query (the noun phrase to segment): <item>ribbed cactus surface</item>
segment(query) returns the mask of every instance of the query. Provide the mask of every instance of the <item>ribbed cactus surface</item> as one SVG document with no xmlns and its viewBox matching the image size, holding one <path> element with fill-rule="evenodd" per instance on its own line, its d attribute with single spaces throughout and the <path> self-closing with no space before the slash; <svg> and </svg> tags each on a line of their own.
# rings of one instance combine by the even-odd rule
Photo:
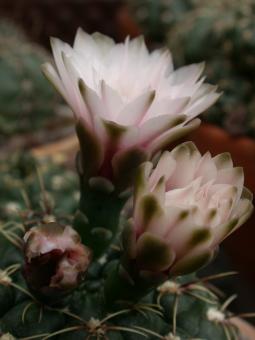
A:
<svg viewBox="0 0 255 340">
<path fill-rule="evenodd" d="M 15 133 L 30 133 L 48 126 L 54 126 L 54 116 L 62 111 L 64 106 L 58 96 L 49 85 L 43 76 L 40 71 L 40 66 L 45 59 L 49 59 L 47 52 L 42 48 L 35 44 L 31 43 L 21 31 L 15 25 L 8 21 L 1 19 L 0 24 L 0 72 L 1 76 L 0 93 L 0 140 L 3 142 L 5 137 Z"/>
<path fill-rule="evenodd" d="M 145 297 L 135 302 L 128 301 L 118 304 L 107 304 L 107 298 L 104 294 L 104 284 L 109 273 L 115 265 L 120 255 L 119 241 L 115 241 L 107 252 L 90 266 L 86 275 L 86 280 L 75 290 L 65 297 L 59 298 L 53 296 L 45 301 L 30 291 L 24 278 L 23 238 L 25 231 L 36 225 L 45 225 L 54 222 L 67 226 L 70 222 L 70 215 L 74 210 L 77 194 L 77 184 L 72 172 L 62 170 L 59 177 L 59 167 L 51 163 L 37 163 L 30 156 L 14 157 L 11 162 L 2 163 L 0 176 L 3 192 L 1 206 L 0 243 L 1 254 L 0 263 L 0 340 L 13 339 L 108 339 L 112 340 L 119 339 L 127 340 L 132 339 L 163 339 L 167 340 L 192 339 L 204 339 L 208 340 L 223 339 L 238 339 L 238 332 L 231 322 L 232 315 L 226 309 L 230 300 L 224 302 L 219 299 L 214 291 L 207 285 L 212 278 L 197 279 L 193 274 L 169 280 L 148 293 Z"/>
<path fill-rule="evenodd" d="M 174 24 L 177 19 L 181 17 L 183 13 L 192 8 L 191 0 L 174 1 L 158 0 L 128 0 L 129 7 L 131 12 L 135 19 L 141 27 L 146 37 L 150 40 L 156 42 L 161 42 L 165 40 L 169 27 Z"/>
<path fill-rule="evenodd" d="M 194 0 L 192 9 L 183 14 L 171 27 L 168 34 L 168 45 L 173 52 L 175 63 L 180 64 L 191 63 L 206 60 L 208 79 L 212 82 L 216 82 L 224 93 L 216 105 L 206 114 L 205 118 L 224 127 L 233 135 L 245 135 L 255 136 L 255 126 L 254 105 L 255 101 L 254 92 L 254 71 L 255 29 L 254 23 L 255 13 L 254 2 L 249 0 L 241 1 L 232 1 L 228 0 L 207 2 L 198 0 Z"/>
</svg>

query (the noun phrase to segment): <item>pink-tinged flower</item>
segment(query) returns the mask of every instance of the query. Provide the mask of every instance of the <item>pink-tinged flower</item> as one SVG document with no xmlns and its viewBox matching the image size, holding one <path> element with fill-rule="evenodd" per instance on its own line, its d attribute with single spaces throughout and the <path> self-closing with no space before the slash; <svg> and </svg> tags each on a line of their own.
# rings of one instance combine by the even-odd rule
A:
<svg viewBox="0 0 255 340">
<path fill-rule="evenodd" d="M 170 52 L 165 49 L 159 50 L 149 53 L 142 37 L 131 40 L 127 38 L 124 43 L 116 43 L 110 38 L 98 33 L 90 35 L 78 28 L 73 47 L 57 39 L 51 40 L 56 69 L 49 64 L 44 64 L 43 69 L 45 74 L 58 90 L 73 110 L 77 125 L 77 131 L 80 142 L 85 172 L 90 176 L 100 175 L 116 181 L 123 175 L 123 168 L 128 177 L 135 164 L 139 164 L 176 139 L 198 126 L 199 120 L 195 118 L 215 102 L 219 96 L 215 86 L 204 83 L 205 78 L 201 77 L 205 64 L 194 64 L 174 70 Z"/>
<path fill-rule="evenodd" d="M 220 242 L 244 223 L 250 215 L 253 209 L 251 193 L 244 186 L 244 177 L 242 168 L 234 167 L 229 153 L 225 153 L 212 157 L 209 152 L 202 156 L 193 143 L 189 142 L 180 145 L 170 152 L 166 151 L 162 155 L 156 167 L 152 170 L 152 165 L 149 161 L 141 165 L 136 179 L 133 216 L 123 235 L 123 246 L 128 260 L 134 260 L 140 271 L 164 272 L 171 275 L 179 275 L 195 271 L 212 258 Z"/>
<path fill-rule="evenodd" d="M 24 236 L 25 245 L 24 249 L 25 253 L 25 258 L 24 275 L 31 289 L 43 295 L 54 295 L 57 293 L 64 293 L 77 286 L 87 269 L 91 260 L 91 255 L 90 250 L 81 243 L 80 238 L 76 231 L 69 226 L 63 227 L 54 222 L 31 228 Z"/>
</svg>

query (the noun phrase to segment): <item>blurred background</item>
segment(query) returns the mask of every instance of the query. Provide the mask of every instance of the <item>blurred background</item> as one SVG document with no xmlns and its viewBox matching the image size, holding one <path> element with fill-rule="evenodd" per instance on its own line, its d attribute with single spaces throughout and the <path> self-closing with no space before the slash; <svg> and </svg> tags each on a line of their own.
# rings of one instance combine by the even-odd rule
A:
<svg viewBox="0 0 255 340">
<path fill-rule="evenodd" d="M 202 152 L 209 150 L 214 154 L 226 151 L 230 151 L 235 163 L 244 167 L 246 178 L 246 184 L 255 194 L 255 0 L 88 0 L 0 0 L 0 185 L 1 191 L 0 222 L 15 217 L 22 208 L 22 201 L 18 191 L 26 186 L 34 196 L 36 191 L 34 164 L 38 162 L 42 165 L 46 188 L 58 192 L 57 204 L 72 213 L 78 198 L 78 186 L 74 171 L 74 151 L 77 146 L 73 131 L 71 114 L 59 96 L 40 73 L 40 65 L 51 58 L 50 53 L 49 36 L 56 36 L 72 44 L 76 29 L 80 26 L 89 33 L 97 31 L 110 35 L 117 41 L 121 41 L 128 35 L 134 37 L 144 33 L 148 45 L 151 50 L 165 45 L 172 50 L 175 67 L 190 63 L 206 61 L 206 73 L 208 82 L 217 84 L 224 93 L 216 105 L 203 115 L 203 124 L 198 130 L 185 139 L 194 140 Z M 216 284 L 229 295 L 238 292 L 239 296 L 233 304 L 233 310 L 240 312 L 255 311 L 255 214 L 249 222 L 226 241 L 221 249 L 220 254 L 212 265 L 200 274 L 204 275 L 233 270 L 240 271 L 238 276 L 220 281 Z"/>
</svg>

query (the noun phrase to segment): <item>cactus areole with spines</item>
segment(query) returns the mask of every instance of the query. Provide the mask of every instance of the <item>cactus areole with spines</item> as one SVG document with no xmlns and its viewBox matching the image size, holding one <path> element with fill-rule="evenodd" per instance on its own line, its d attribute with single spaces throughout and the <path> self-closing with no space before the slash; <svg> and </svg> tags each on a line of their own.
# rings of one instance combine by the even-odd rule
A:
<svg viewBox="0 0 255 340">
<path fill-rule="evenodd" d="M 233 298 L 222 301 L 207 285 L 208 281 L 228 274 L 221 274 L 200 279 L 194 273 L 213 258 L 220 242 L 245 222 L 253 210 L 251 193 L 245 188 L 242 169 L 234 166 L 228 153 L 213 157 L 208 153 L 201 155 L 194 144 L 188 142 L 172 148 L 171 143 L 197 126 L 200 122 L 196 117 L 219 97 L 214 86 L 205 83 L 201 75 L 204 64 L 192 65 L 174 71 L 170 51 L 159 50 L 149 53 L 141 37 L 133 40 L 126 39 L 124 43 L 116 44 L 112 39 L 97 33 L 91 36 L 78 29 L 73 48 L 57 39 L 51 39 L 56 68 L 46 63 L 42 69 L 73 110 L 80 147 L 76 162 L 80 185 L 80 202 L 76 212 L 72 217 L 58 199 L 58 209 L 53 208 L 49 195 L 53 198 L 62 182 L 55 177 L 50 193 L 46 191 L 40 171 L 37 171 L 41 198 L 40 205 L 34 209 L 35 191 L 21 191 L 27 207 L 10 222 L 10 212 L 15 213 L 19 203 L 8 202 L 8 221 L 6 215 L 1 216 L 0 235 L 0 340 L 15 339 L 76 339 L 138 340 L 143 339 L 181 340 L 185 339 L 226 340 L 239 339 L 239 332 L 232 322 L 233 314 L 226 309 Z"/>
</svg>

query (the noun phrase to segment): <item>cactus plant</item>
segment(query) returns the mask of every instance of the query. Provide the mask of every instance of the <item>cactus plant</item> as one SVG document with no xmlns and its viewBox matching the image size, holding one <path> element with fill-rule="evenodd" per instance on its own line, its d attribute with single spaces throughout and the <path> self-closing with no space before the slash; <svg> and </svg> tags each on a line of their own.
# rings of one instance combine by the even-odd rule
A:
<svg viewBox="0 0 255 340">
<path fill-rule="evenodd" d="M 206 59 L 208 79 L 213 82 L 218 84 L 225 95 L 221 97 L 217 104 L 204 115 L 204 119 L 221 126 L 234 135 L 242 135 L 255 136 L 254 97 L 254 82 L 253 78 L 254 68 L 254 1 L 246 0 L 241 2 L 228 0 L 206 2 L 202 0 L 188 0 L 156 1 L 152 0 L 144 1 L 130 1 L 130 7 L 146 36 L 152 44 L 160 44 L 167 39 L 168 45 L 173 52 L 174 59 L 177 65 L 198 62 Z"/>
<path fill-rule="evenodd" d="M 38 176 L 43 179 L 44 187 L 51 206 L 54 211 L 58 211 L 61 207 L 66 213 L 72 215 L 75 211 L 77 202 L 79 198 L 78 183 L 74 172 L 67 169 L 64 170 L 60 163 L 57 162 L 57 156 L 55 161 L 47 159 L 41 161 L 37 160 L 28 152 L 24 153 L 18 152 L 10 157 L 1 159 L 0 164 L 0 185 L 2 193 L 0 197 L 0 220 L 4 222 L 9 219 L 16 220 L 25 207 L 25 202 L 29 201 L 32 205 L 33 209 L 38 209 L 42 203 L 42 198 L 40 195 L 40 183 L 38 180 Z M 24 189 L 27 193 L 27 196 L 24 196 Z M 54 197 L 49 193 L 54 191 Z M 40 173 L 38 174 L 37 168 L 40 169 Z M 29 200 L 30 195 L 34 198 Z M 62 163 L 61 156 L 59 158 Z"/>
<path fill-rule="evenodd" d="M 24 226 L 38 225 L 38 221 L 46 226 L 49 221 L 68 221 L 67 209 L 74 199 L 69 199 L 69 204 L 63 204 L 63 200 L 75 196 L 76 191 L 73 184 L 59 196 L 59 179 L 66 186 L 65 178 L 70 181 L 70 171 L 65 175 L 61 169 L 61 177 L 56 172 L 56 165 L 44 163 L 38 166 L 43 177 L 48 194 L 62 207 L 62 211 L 58 208 L 51 212 L 51 217 L 47 211 L 42 211 L 37 204 L 32 208 L 24 205 L 22 195 L 18 195 L 18 189 L 25 187 L 36 202 L 38 196 L 45 197 L 39 185 L 34 183 L 39 180 L 35 165 L 35 160 L 28 155 L 26 159 L 14 158 L 10 164 L 1 164 L 1 178 L 5 185 L 4 194 L 2 198 L 1 207 L 9 208 L 8 215 L 1 214 L 0 235 L 1 256 L 0 265 L 0 339 L 74 339 L 141 339 L 145 338 L 152 339 L 237 339 L 238 331 L 231 321 L 232 314 L 225 310 L 226 305 L 208 287 L 206 283 L 218 276 L 199 279 L 192 275 L 183 276 L 166 282 L 135 303 L 117 306 L 114 310 L 107 310 L 104 303 L 103 290 L 102 284 L 110 268 L 119 257 L 119 250 L 117 246 L 111 248 L 103 258 L 95 261 L 86 274 L 86 281 L 69 296 L 52 304 L 40 300 L 29 291 L 22 275 L 23 253 L 21 248 Z M 28 190 L 30 184 L 33 184 L 33 190 Z M 19 208 L 19 214 L 12 208 Z M 11 194 L 16 196 L 16 202 Z M 23 176 L 19 177 L 22 170 Z M 12 214 L 12 222 L 9 221 Z"/>
<path fill-rule="evenodd" d="M 30 133 L 48 126 L 54 127 L 54 116 L 58 113 L 64 112 L 65 108 L 63 104 L 40 72 L 40 65 L 45 59 L 49 59 L 47 52 L 36 44 L 32 44 L 20 30 L 15 25 L 8 21 L 0 19 L 0 48 L 1 52 L 0 65 L 1 80 L 0 89 L 0 143 L 6 142 L 6 137 L 18 133 Z"/>
<path fill-rule="evenodd" d="M 197 62 L 203 60 L 207 60 L 207 71 L 209 80 L 218 83 L 224 94 L 217 103 L 204 117 L 208 121 L 215 123 L 223 127 L 234 135 L 244 135 L 255 136 L 254 95 L 254 32 L 254 2 L 249 0 L 241 1 L 232 1 L 228 0 L 207 2 L 198 0 L 193 0 L 192 10 L 188 11 L 173 24 L 168 33 L 168 45 L 174 52 L 175 61 L 179 65 L 192 62 Z"/>
<path fill-rule="evenodd" d="M 199 279 L 192 274 L 169 280 L 151 291 L 139 301 L 132 303 L 132 301 L 117 305 L 113 309 L 106 306 L 104 300 L 103 283 L 109 271 L 119 258 L 120 250 L 117 244 L 110 249 L 103 257 L 92 264 L 86 274 L 86 280 L 74 291 L 68 296 L 56 301 L 52 296 L 46 301 L 40 299 L 28 289 L 22 273 L 24 261 L 22 247 L 22 238 L 26 228 L 39 225 L 48 226 L 50 221 L 57 221 L 62 225 L 69 222 L 69 215 L 66 210 L 51 212 L 51 217 L 46 209 L 40 210 L 36 204 L 37 210 L 24 205 L 24 210 L 10 222 L 10 216 L 1 216 L 0 243 L 1 248 L 0 273 L 0 335 L 1 340 L 8 339 L 100 339 L 176 339 L 238 339 L 238 329 L 231 323 L 232 313 L 225 311 L 230 299 L 223 303 L 209 288 L 206 283 L 218 276 Z M 38 195 L 45 197 L 44 187 L 38 190 L 41 179 L 35 170 L 30 170 L 29 181 L 38 189 L 27 196 L 31 202 L 38 202 Z M 20 190 L 19 186 L 14 186 L 11 193 L 19 198 Z M 10 168 L 19 172 L 21 167 L 11 163 Z M 17 181 L 17 173 L 9 176 L 13 183 Z M 50 175 L 44 176 L 47 188 L 47 180 L 57 175 Z M 50 193 L 53 198 L 57 192 L 55 187 Z M 5 168 L 1 173 L 1 178 L 6 176 Z M 75 189 L 71 188 L 69 196 L 75 193 Z M 41 164 L 39 168 L 43 170 L 46 164 Z M 66 195 L 63 191 L 61 202 Z M 28 159 L 34 163 L 34 159 Z"/>
<path fill-rule="evenodd" d="M 47 187 L 40 170 L 33 176 L 33 159 L 21 158 L 13 172 L 4 167 L 4 175 L 18 177 L 21 184 L 25 209 L 13 218 L 3 215 L 0 227 L 0 247 L 2 254 L 0 261 L 0 339 L 89 339 L 131 340 L 146 339 L 178 340 L 182 339 L 237 340 L 240 335 L 232 320 L 234 315 L 226 310 L 235 296 L 222 300 L 208 282 L 225 274 L 200 278 L 194 273 L 213 258 L 221 241 L 246 221 L 252 211 L 252 194 L 245 188 L 242 168 L 234 167 L 230 155 L 226 153 L 213 157 L 208 153 L 202 156 L 192 142 L 180 144 L 171 151 L 158 152 L 169 148 L 169 143 L 196 126 L 193 119 L 218 98 L 215 88 L 199 80 L 203 65 L 193 65 L 173 72 L 168 55 L 158 51 L 149 54 L 142 39 L 128 40 L 123 44 L 115 44 L 110 38 L 97 34 L 90 36 L 79 29 L 73 49 L 57 39 L 53 40 L 53 50 L 58 72 L 48 63 L 43 70 L 73 109 L 80 146 L 76 164 L 80 182 L 80 200 L 75 214 L 70 214 L 73 197 L 70 191 L 58 193 L 56 186 Z M 163 127 L 155 126 L 155 121 L 162 124 L 161 110 L 170 102 L 176 106 L 170 119 L 168 114 L 163 115 Z M 145 70 L 145 74 L 135 86 L 133 76 Z M 186 115 L 179 116 L 179 105 Z M 183 91 L 191 98 L 182 97 Z M 66 195 L 68 207 L 63 204 Z M 82 70 L 84 77 L 77 73 Z"/>
<path fill-rule="evenodd" d="M 155 43 L 160 43 L 164 42 L 169 28 L 174 24 L 177 19 L 181 17 L 183 13 L 191 9 L 192 7 L 190 0 L 175 1 L 161 0 L 128 0 L 128 3 L 130 11 L 142 29 L 144 34 L 146 38 Z"/>
</svg>

